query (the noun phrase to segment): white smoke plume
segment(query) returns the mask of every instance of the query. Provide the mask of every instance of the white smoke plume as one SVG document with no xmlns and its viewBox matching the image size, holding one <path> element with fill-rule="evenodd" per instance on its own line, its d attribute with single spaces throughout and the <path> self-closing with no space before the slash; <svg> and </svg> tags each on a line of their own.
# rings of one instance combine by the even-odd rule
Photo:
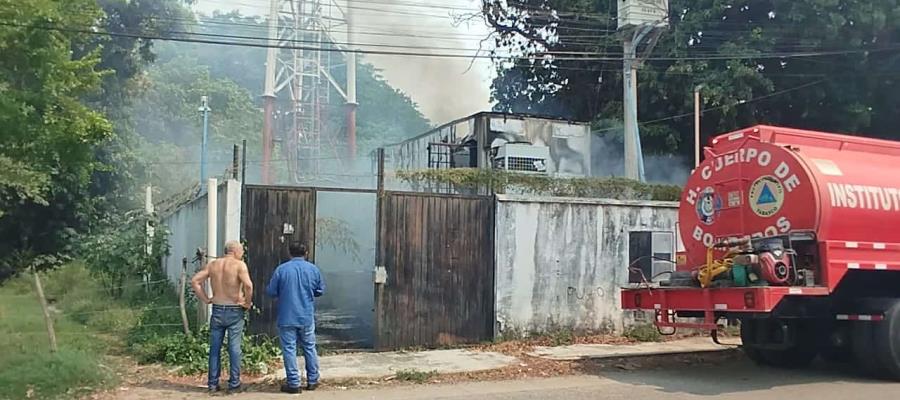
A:
<svg viewBox="0 0 900 400">
<path fill-rule="evenodd" d="M 391 85 L 409 95 L 419 106 L 421 112 L 434 124 L 439 124 L 490 109 L 490 85 L 494 75 L 492 62 L 488 59 L 371 55 L 366 55 L 362 58 L 376 66 Z M 354 16 L 358 26 L 357 32 L 388 32 L 397 36 L 384 36 L 357 34 L 357 43 L 386 43 L 410 47 L 391 50 L 430 54 L 474 54 L 481 39 L 487 37 L 489 31 L 480 18 L 454 24 L 454 20 L 469 14 L 478 14 L 481 2 L 466 0 L 440 2 L 417 0 L 379 0 L 382 12 L 354 9 Z M 369 8 L 374 6 L 363 0 L 354 3 L 361 8 Z M 449 8 L 428 8 L 438 4 Z M 492 41 L 485 41 L 485 45 L 492 45 Z M 481 54 L 486 54 L 489 49 L 485 48 Z"/>
</svg>

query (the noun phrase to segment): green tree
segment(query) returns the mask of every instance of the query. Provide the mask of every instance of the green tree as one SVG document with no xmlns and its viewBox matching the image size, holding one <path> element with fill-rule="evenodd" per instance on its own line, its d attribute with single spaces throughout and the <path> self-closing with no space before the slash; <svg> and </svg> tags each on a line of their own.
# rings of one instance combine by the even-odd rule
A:
<svg viewBox="0 0 900 400">
<path fill-rule="evenodd" d="M 115 212 L 136 207 L 138 203 L 133 193 L 140 192 L 135 187 L 143 178 L 141 161 L 133 150 L 140 144 L 134 133 L 135 125 L 128 112 L 132 100 L 139 94 L 138 77 L 156 60 L 155 41 L 141 37 L 177 37 L 187 30 L 192 14 L 185 6 L 192 4 L 194 0 L 95 0 L 96 6 L 103 10 L 101 17 L 80 29 L 92 29 L 112 33 L 108 35 L 91 35 L 88 43 L 73 48 L 76 56 L 92 52 L 99 53 L 100 60 L 97 68 L 107 71 L 102 80 L 101 89 L 84 98 L 93 108 L 101 111 L 112 121 L 115 135 L 95 150 L 95 158 L 106 166 L 94 173 L 89 194 L 98 200 L 98 205 L 104 213 Z"/>
<path fill-rule="evenodd" d="M 160 189 L 163 198 L 190 186 L 189 182 L 196 182 L 198 178 L 200 146 L 202 130 L 201 115 L 198 111 L 201 96 L 208 96 L 211 110 L 209 121 L 210 153 L 210 176 L 219 175 L 232 163 L 232 146 L 246 139 L 254 158 L 259 151 L 262 125 L 262 111 L 253 103 L 253 97 L 249 91 L 228 78 L 213 77 L 208 66 L 193 55 L 183 55 L 169 59 L 163 58 L 160 63 L 150 68 L 140 82 L 141 94 L 134 102 L 130 112 L 140 139 L 139 154 L 147 164 L 152 183 Z"/>
<path fill-rule="evenodd" d="M 111 137 L 111 125 L 102 114 L 85 106 L 80 99 L 99 89 L 103 76 L 98 67 L 100 53 L 93 51 L 75 57 L 70 49 L 89 45 L 91 36 L 74 32 L 103 16 L 101 10 L 91 0 L 33 0 L 21 1 L 1 0 L 0 5 L 0 19 L 6 23 L 0 27 L 0 158 L 4 171 L 0 176 L 0 212 L 4 213 L 0 221 L 0 254 L 41 254 L 59 251 L 65 242 L 66 235 L 87 225 L 96 204 L 89 194 L 91 176 L 103 166 L 94 159 L 95 149 Z M 0 272 L 0 279 L 9 274 L 11 266 L 5 265 Z"/>
<path fill-rule="evenodd" d="M 900 3 L 896 0 L 670 0 L 670 27 L 663 33 L 650 58 L 639 70 L 639 120 L 662 122 L 641 124 L 645 152 L 691 154 L 692 117 L 674 117 L 692 112 L 692 88 L 703 84 L 704 107 L 715 109 L 704 114 L 704 137 L 756 123 L 766 123 L 896 138 L 900 137 L 894 128 L 899 97 L 896 89 L 897 81 L 891 77 L 898 61 L 896 44 L 900 22 Z M 597 126 L 621 119 L 621 62 L 607 61 L 548 60 L 538 56 L 511 64 L 498 58 L 498 77 L 493 84 L 493 96 L 500 110 L 543 112 L 576 119 L 597 121 Z M 614 58 L 621 53 L 621 38 L 615 34 L 617 2 L 610 0 L 530 0 L 514 3 L 484 0 L 484 18 L 496 31 L 498 54 L 536 54 L 546 50 L 562 52 L 588 51 Z"/>
</svg>

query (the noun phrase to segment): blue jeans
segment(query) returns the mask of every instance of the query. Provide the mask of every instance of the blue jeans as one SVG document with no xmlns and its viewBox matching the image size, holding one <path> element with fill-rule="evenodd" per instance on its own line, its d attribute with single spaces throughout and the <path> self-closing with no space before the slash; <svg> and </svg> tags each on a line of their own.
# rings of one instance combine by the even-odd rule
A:
<svg viewBox="0 0 900 400">
<path fill-rule="evenodd" d="M 317 384 L 319 379 L 318 360 L 316 349 L 315 324 L 308 326 L 301 327 L 297 326 L 279 326 L 279 334 L 281 343 L 281 347 L 286 373 L 287 385 L 295 388 L 300 387 L 300 379 L 297 361 L 297 343 L 299 339 L 305 361 L 305 365 L 307 376 L 307 384 L 312 385 Z"/>
<path fill-rule="evenodd" d="M 233 389 L 240 386 L 240 368 L 242 353 L 241 348 L 242 336 L 244 325 L 244 309 L 240 306 L 227 306 L 213 305 L 210 321 L 210 346 L 208 370 L 208 388 L 218 388 L 221 368 L 221 352 L 226 334 L 228 338 L 228 351 L 230 368 L 229 373 L 228 388 Z"/>
</svg>

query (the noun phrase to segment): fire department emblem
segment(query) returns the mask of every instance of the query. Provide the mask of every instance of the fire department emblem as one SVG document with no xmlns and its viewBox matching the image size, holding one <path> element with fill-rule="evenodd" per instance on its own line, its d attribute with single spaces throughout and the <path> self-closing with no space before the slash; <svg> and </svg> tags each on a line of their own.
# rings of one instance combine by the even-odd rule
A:
<svg viewBox="0 0 900 400">
<path fill-rule="evenodd" d="M 770 217 L 777 213 L 781 208 L 784 202 L 784 188 L 781 182 L 776 178 L 772 176 L 762 176 L 752 183 L 749 190 L 749 204 L 754 213 L 761 217 Z"/>
<path fill-rule="evenodd" d="M 720 197 L 716 195 L 712 188 L 706 188 L 700 195 L 696 207 L 698 218 L 702 223 L 709 225 L 713 223 L 718 212 L 722 207 L 722 202 Z"/>
</svg>

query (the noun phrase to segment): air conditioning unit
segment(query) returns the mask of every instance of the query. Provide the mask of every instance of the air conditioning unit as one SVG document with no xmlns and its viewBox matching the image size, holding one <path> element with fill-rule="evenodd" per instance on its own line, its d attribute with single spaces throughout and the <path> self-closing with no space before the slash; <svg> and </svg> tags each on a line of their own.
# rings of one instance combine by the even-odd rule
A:
<svg viewBox="0 0 900 400">
<path fill-rule="evenodd" d="M 664 27 L 668 25 L 668 0 L 619 0 L 618 5 L 618 28 L 620 29 L 631 26 L 649 25 L 657 27 Z"/>
<path fill-rule="evenodd" d="M 499 147 L 497 154 L 494 159 L 493 166 L 496 169 L 501 169 L 511 171 L 529 173 L 547 173 L 547 164 L 550 157 L 549 147 L 529 144 L 530 143 L 506 143 Z"/>
</svg>

